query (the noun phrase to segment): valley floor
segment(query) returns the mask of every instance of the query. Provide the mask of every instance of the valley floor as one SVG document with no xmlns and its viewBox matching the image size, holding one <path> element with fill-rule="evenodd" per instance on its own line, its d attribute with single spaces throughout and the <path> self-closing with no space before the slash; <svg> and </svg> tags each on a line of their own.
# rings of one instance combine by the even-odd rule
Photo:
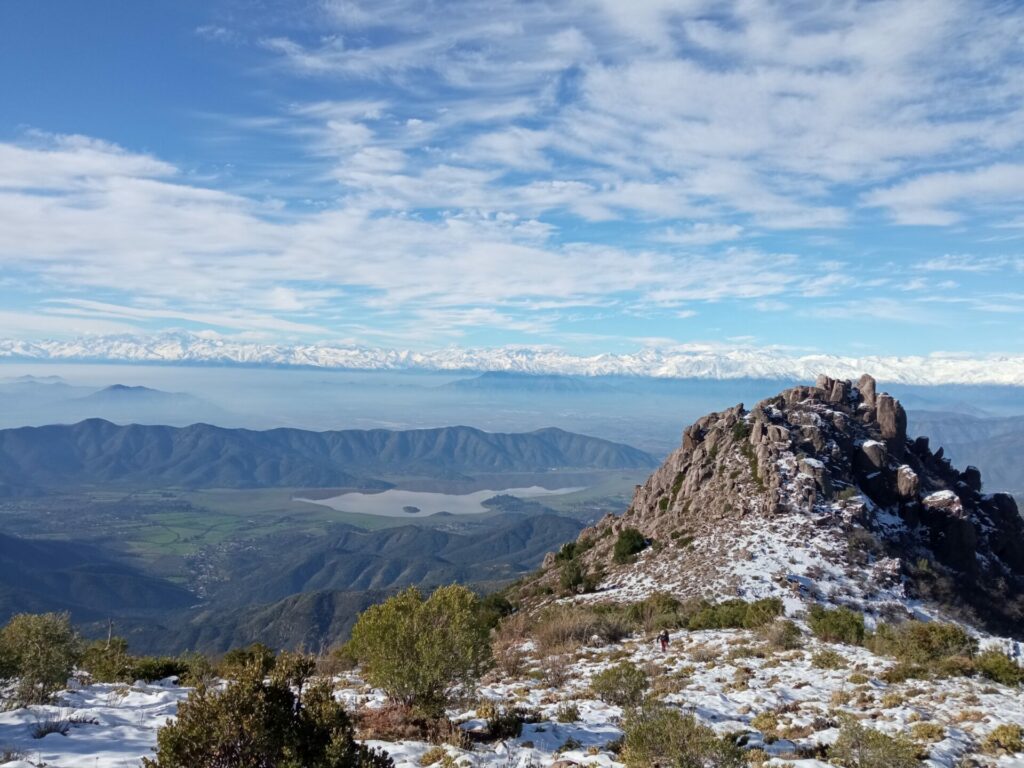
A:
<svg viewBox="0 0 1024 768">
<path fill-rule="evenodd" d="M 764 750 L 765 765 L 822 768 L 828 763 L 800 756 L 836 739 L 835 715 L 846 711 L 879 731 L 910 734 L 927 754 L 926 766 L 949 768 L 967 765 L 1024 768 L 1024 755 L 982 754 L 983 740 L 1000 724 L 1024 724 L 1024 698 L 1018 690 L 971 677 L 884 683 L 880 676 L 893 662 L 860 648 L 809 641 L 798 651 L 771 651 L 754 633 L 743 630 L 676 632 L 666 654 L 636 635 L 616 644 L 586 647 L 560 657 L 537 658 L 529 643 L 522 674 L 483 682 L 475 708 L 485 700 L 532 710 L 539 721 L 524 725 L 520 737 L 467 750 L 445 747 L 455 764 L 475 768 L 541 768 L 562 759 L 574 764 L 612 768 L 623 766 L 610 745 L 622 736 L 621 709 L 596 699 L 588 688 L 591 676 L 615 663 L 629 659 L 647 672 L 654 695 L 689 712 L 720 734 L 740 735 L 751 750 Z M 189 691 L 171 684 L 138 685 L 96 684 L 61 693 L 61 705 L 8 711 L 0 714 L 0 754 L 17 755 L 8 768 L 127 768 L 152 752 L 158 730 Z M 382 707 L 385 697 L 352 675 L 337 678 L 337 697 L 351 709 Z M 419 741 L 374 742 L 392 754 L 397 768 L 418 767 L 431 745 Z M 449 713 L 466 730 L 483 729 L 484 723 L 473 708 Z M 55 732 L 38 739 L 31 732 L 50 721 L 65 721 L 68 734 Z M 564 705 L 577 705 L 576 722 L 557 722 L 557 714 Z M 834 669 L 815 666 L 815 655 L 832 650 Z"/>
</svg>

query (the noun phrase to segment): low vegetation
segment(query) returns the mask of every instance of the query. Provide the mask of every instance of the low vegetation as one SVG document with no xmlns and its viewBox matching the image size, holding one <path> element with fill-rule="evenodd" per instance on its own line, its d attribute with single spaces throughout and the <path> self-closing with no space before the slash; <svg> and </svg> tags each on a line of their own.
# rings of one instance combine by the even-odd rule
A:
<svg viewBox="0 0 1024 768">
<path fill-rule="evenodd" d="M 707 604 L 691 617 L 687 627 L 692 630 L 738 628 L 754 629 L 763 627 L 771 623 L 782 613 L 783 607 L 781 600 L 774 598 L 768 598 L 751 602 L 740 600 L 730 600 L 715 604 Z"/>
<path fill-rule="evenodd" d="M 823 641 L 859 645 L 863 644 L 865 637 L 865 627 L 863 615 L 850 609 L 843 607 L 828 609 L 816 603 L 810 610 L 808 616 L 808 623 L 814 635 Z"/>
<path fill-rule="evenodd" d="M 341 704 L 334 701 L 330 684 L 322 682 L 305 686 L 311 665 L 292 665 L 287 671 L 280 669 L 267 681 L 258 665 L 245 666 L 223 691 L 201 685 L 179 706 L 177 718 L 159 730 L 155 758 L 143 758 L 143 768 L 261 768 L 265 766 L 302 766 L 306 768 L 393 768 L 393 761 L 385 754 L 356 743 L 350 721 Z"/>
<path fill-rule="evenodd" d="M 916 744 L 904 736 L 890 736 L 861 724 L 855 717 L 843 716 L 839 736 L 829 752 L 830 761 L 844 768 L 916 768 L 921 765 Z"/>
<path fill-rule="evenodd" d="M 679 768 L 743 768 L 747 764 L 742 750 L 729 740 L 717 737 L 712 729 L 697 722 L 692 715 L 682 713 L 678 709 L 658 704 L 648 704 L 629 713 L 624 723 L 624 742 L 622 758 L 628 768 L 650 768 L 654 766 L 673 766 Z"/>
<path fill-rule="evenodd" d="M 639 705 L 643 698 L 644 693 L 648 685 L 648 678 L 646 673 L 631 662 L 623 661 L 596 674 L 591 681 L 591 691 L 601 700 L 618 706 L 627 707 Z"/>
</svg>

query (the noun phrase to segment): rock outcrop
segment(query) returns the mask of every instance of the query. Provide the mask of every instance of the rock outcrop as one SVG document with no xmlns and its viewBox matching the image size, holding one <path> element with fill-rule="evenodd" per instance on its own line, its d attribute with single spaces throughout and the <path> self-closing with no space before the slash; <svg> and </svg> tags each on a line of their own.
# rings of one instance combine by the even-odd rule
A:
<svg viewBox="0 0 1024 768">
<path fill-rule="evenodd" d="M 656 546 L 643 557 L 647 567 L 680 591 L 708 596 L 708 584 L 721 589 L 720 573 L 739 573 L 734 563 L 762 545 L 752 531 L 762 538 L 783 537 L 794 552 L 813 538 L 819 551 L 829 550 L 833 563 L 851 573 L 858 568 L 859 587 L 837 582 L 833 591 L 851 590 L 870 596 L 884 570 L 908 599 L 929 599 L 944 610 L 966 610 L 973 621 L 1024 636 L 1024 524 L 1012 496 L 984 493 L 980 472 L 974 466 L 958 472 L 939 448 L 933 452 L 927 438 L 908 439 L 906 413 L 898 401 L 878 389 L 869 375 L 855 383 L 820 376 L 814 386 L 797 386 L 746 409 L 741 405 L 703 417 L 684 430 L 681 444 L 635 493 L 631 506 L 622 516 L 609 516 L 580 535 L 590 568 L 607 571 L 606 587 L 626 578 L 629 567 L 608 565 L 616 533 L 626 526 L 636 528 Z M 757 579 L 744 575 L 729 582 L 740 593 Z M 687 571 L 701 583 L 688 591 Z M 673 542 L 687 542 L 683 553 Z"/>
</svg>

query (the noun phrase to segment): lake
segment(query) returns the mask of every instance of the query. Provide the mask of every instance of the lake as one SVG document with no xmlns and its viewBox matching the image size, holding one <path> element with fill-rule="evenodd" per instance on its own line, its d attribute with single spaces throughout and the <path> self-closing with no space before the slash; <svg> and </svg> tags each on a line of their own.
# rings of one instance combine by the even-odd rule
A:
<svg viewBox="0 0 1024 768">
<path fill-rule="evenodd" d="M 352 492 L 324 499 L 295 498 L 297 500 L 326 506 L 338 511 L 382 516 L 414 518 L 425 517 L 443 512 L 455 515 L 466 515 L 479 514 L 490 511 L 482 502 L 502 493 L 524 499 L 537 499 L 542 503 L 544 497 L 562 495 L 584 490 L 584 487 L 570 487 L 552 490 L 537 486 L 522 488 L 513 488 L 494 490 L 484 490 L 463 494 L 454 494 L 392 489 L 377 493 Z"/>
</svg>

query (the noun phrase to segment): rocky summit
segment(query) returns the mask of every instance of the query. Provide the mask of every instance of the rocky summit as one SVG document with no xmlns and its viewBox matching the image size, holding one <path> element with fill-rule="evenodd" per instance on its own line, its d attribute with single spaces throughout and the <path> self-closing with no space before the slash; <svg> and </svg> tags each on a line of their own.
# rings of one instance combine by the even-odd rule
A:
<svg viewBox="0 0 1024 768">
<path fill-rule="evenodd" d="M 814 386 L 796 386 L 747 409 L 742 405 L 705 416 L 684 430 L 682 443 L 636 492 L 630 507 L 622 516 L 611 515 L 582 532 L 573 549 L 588 572 L 593 591 L 579 599 L 641 599 L 655 591 L 712 599 L 778 596 L 790 601 L 844 604 L 878 617 L 935 615 L 956 618 L 1001 634 L 1024 637 L 1024 525 L 1011 495 L 985 493 L 978 468 L 955 469 L 939 447 L 933 451 L 927 437 L 908 437 L 906 413 L 898 400 L 877 390 L 875 379 L 865 374 L 856 382 L 819 377 Z M 640 531 L 645 549 L 629 557 L 613 555 L 625 529 Z M 558 581 L 557 556 L 552 552 L 539 579 L 540 592 Z"/>
</svg>

